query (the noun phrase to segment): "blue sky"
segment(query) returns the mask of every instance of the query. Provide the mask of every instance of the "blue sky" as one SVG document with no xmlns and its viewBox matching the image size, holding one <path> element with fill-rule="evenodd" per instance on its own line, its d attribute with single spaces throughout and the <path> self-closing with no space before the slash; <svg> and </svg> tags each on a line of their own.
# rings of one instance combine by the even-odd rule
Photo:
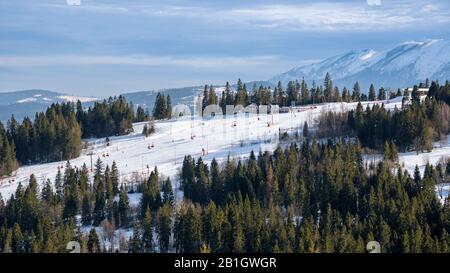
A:
<svg viewBox="0 0 450 273">
<path fill-rule="evenodd" d="M 209 84 L 222 84 L 226 81 L 234 82 L 240 77 L 245 81 L 264 80 L 293 67 L 315 61 L 354 49 L 372 48 L 382 50 L 408 40 L 422 40 L 436 38 L 448 38 L 450 33 L 450 1 L 422 0 L 415 1 L 407 0 L 285 1 L 227 0 L 220 1 L 192 0 L 187 1 L 173 0 L 158 1 L 146 0 L 81 0 L 81 5 L 67 5 L 80 0 L 16 0 L 0 2 L 0 92 L 36 88 L 53 90 L 81 95 L 104 96 L 130 91 Z"/>
</svg>

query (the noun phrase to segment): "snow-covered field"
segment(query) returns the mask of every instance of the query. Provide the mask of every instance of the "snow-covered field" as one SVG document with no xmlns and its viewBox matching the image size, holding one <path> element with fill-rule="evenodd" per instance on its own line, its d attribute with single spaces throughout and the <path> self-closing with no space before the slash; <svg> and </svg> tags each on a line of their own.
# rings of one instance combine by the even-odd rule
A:
<svg viewBox="0 0 450 273">
<path fill-rule="evenodd" d="M 427 162 L 433 165 L 437 165 L 440 161 L 445 159 L 450 158 L 450 137 L 448 137 L 446 144 L 435 143 L 433 150 L 430 152 L 420 153 L 418 154 L 415 152 L 399 153 L 399 162 L 402 167 L 408 170 L 412 174 L 414 171 L 416 165 L 418 166 L 422 176 Z"/>
<path fill-rule="evenodd" d="M 399 163 L 402 169 L 407 170 L 412 176 L 417 165 L 422 176 L 424 173 L 425 167 L 427 163 L 435 166 L 440 163 L 444 164 L 445 168 L 446 160 L 450 158 L 450 134 L 445 143 L 437 142 L 433 144 L 433 150 L 430 152 L 419 153 L 413 152 L 399 153 Z M 442 204 L 448 196 L 450 192 L 450 183 L 443 183 L 436 186 L 436 193 L 438 197 Z M 379 154 L 375 154 L 373 155 L 365 155 L 364 159 L 368 162 L 374 163 L 378 162 L 383 159 L 383 155 Z"/>
<path fill-rule="evenodd" d="M 449 136 L 446 143 L 434 143 L 434 147 L 432 151 L 427 153 L 423 153 L 417 154 L 416 152 L 400 153 L 399 156 L 399 162 L 403 168 L 407 169 L 410 174 L 413 174 L 416 165 L 418 166 L 421 174 L 423 175 L 425 167 L 427 163 L 431 164 L 435 166 L 439 163 L 444 163 L 444 168 L 447 159 L 450 158 L 450 136 Z M 450 183 L 442 183 L 436 187 L 437 196 L 440 200 L 443 203 L 448 196 L 450 191 Z"/>
<path fill-rule="evenodd" d="M 180 168 L 185 155 L 191 155 L 197 158 L 202 156 L 206 162 L 210 162 L 213 158 L 222 161 L 229 157 L 247 157 L 251 151 L 272 150 L 278 145 L 278 132 L 293 131 L 299 130 L 300 135 L 305 120 L 311 126 L 316 118 L 324 111 L 344 111 L 356 108 L 357 103 L 329 103 L 312 106 L 306 106 L 297 112 L 268 115 L 256 115 L 242 114 L 235 116 L 223 118 L 205 119 L 185 117 L 177 120 L 155 122 L 157 132 L 146 138 L 141 133 L 145 123 L 134 123 L 134 133 L 124 136 L 110 137 L 110 146 L 106 145 L 105 139 L 98 139 L 86 140 L 89 144 L 89 149 L 83 150 L 80 157 L 70 160 L 71 166 L 80 167 L 84 164 L 91 168 L 91 152 L 93 164 L 99 158 L 106 164 L 111 165 L 115 160 L 121 175 L 121 181 L 125 183 L 135 180 L 135 178 L 147 176 L 156 165 L 162 175 L 171 177 L 175 188 L 177 188 L 176 176 Z M 14 176 L 0 180 L 0 192 L 5 199 L 14 193 L 19 183 L 26 185 L 31 174 L 35 174 L 39 184 L 49 179 L 53 182 L 59 167 L 65 167 L 66 161 L 26 166 L 21 167 L 15 172 Z M 393 100 L 376 102 L 374 103 L 384 103 L 386 108 L 393 109 L 394 107 L 401 108 L 401 97 Z M 436 153 L 450 154 L 450 146 L 441 151 L 436 149 Z M 432 152 L 428 155 L 430 159 L 435 159 Z M 408 165 L 413 159 L 407 159 Z M 372 103 L 363 102 L 364 106 Z"/>
</svg>

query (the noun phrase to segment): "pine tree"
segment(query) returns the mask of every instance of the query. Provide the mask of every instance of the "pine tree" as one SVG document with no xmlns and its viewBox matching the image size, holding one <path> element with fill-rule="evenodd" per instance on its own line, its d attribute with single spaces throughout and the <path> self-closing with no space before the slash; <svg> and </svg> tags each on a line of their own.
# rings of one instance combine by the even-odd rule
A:
<svg viewBox="0 0 450 273">
<path fill-rule="evenodd" d="M 302 134 L 305 139 L 308 138 L 309 133 L 308 128 L 308 123 L 305 121 L 304 123 L 303 130 Z"/>
<path fill-rule="evenodd" d="M 20 227 L 26 230 L 35 230 L 37 226 L 37 222 L 39 217 L 39 206 L 38 191 L 36 177 L 32 174 L 29 180 L 29 184 L 25 191 L 23 198 L 22 217 L 21 225 Z"/>
<path fill-rule="evenodd" d="M 58 166 L 58 171 L 55 180 L 55 186 L 56 196 L 59 200 L 62 199 L 63 195 L 63 185 L 62 174 L 60 169 Z"/>
<path fill-rule="evenodd" d="M 208 85 L 205 85 L 204 87 L 202 99 L 202 112 L 203 112 L 205 108 L 209 105 L 209 92 Z"/>
<path fill-rule="evenodd" d="M 172 117 L 172 103 L 170 95 L 167 95 L 166 102 L 166 109 L 165 116 L 167 119 L 171 119 Z"/>
<path fill-rule="evenodd" d="M 153 229 L 152 214 L 151 209 L 147 207 L 144 217 L 142 225 L 143 232 L 142 239 L 143 250 L 146 254 L 147 253 L 153 252 Z"/>
<path fill-rule="evenodd" d="M 13 253 L 22 253 L 26 252 L 25 245 L 25 239 L 20 226 L 18 223 L 15 223 L 13 228 L 11 244 L 11 249 Z"/>
<path fill-rule="evenodd" d="M 398 151 L 397 147 L 393 141 L 390 142 L 391 154 L 391 159 L 393 162 L 397 162 L 398 160 Z"/>
<path fill-rule="evenodd" d="M 169 177 L 164 182 L 162 188 L 162 203 L 165 204 L 172 206 L 174 205 L 174 194 L 172 188 L 172 183 Z"/>
<path fill-rule="evenodd" d="M 390 144 L 386 141 L 384 145 L 384 159 L 387 160 L 391 160 L 392 158 L 392 154 Z"/>
<path fill-rule="evenodd" d="M 83 196 L 82 205 L 82 216 L 81 220 L 83 225 L 86 226 L 91 225 L 92 221 L 91 203 L 89 198 L 88 194 L 86 194 Z"/>
<path fill-rule="evenodd" d="M 129 224 L 129 216 L 130 210 L 129 199 L 128 194 L 124 187 L 122 187 L 119 196 L 118 210 L 119 218 L 119 226 L 127 228 Z"/>
<path fill-rule="evenodd" d="M 378 94 L 377 99 L 380 100 L 385 100 L 386 98 L 386 90 L 384 88 L 380 88 Z"/>
<path fill-rule="evenodd" d="M 144 183 L 143 191 L 141 199 L 141 214 L 143 218 L 145 215 L 146 209 L 149 208 L 153 211 L 156 211 L 160 206 L 162 201 L 161 200 L 160 189 L 157 170 L 155 167 L 155 170 L 151 172 L 150 176 L 145 184 Z"/>
<path fill-rule="evenodd" d="M 327 71 L 324 81 L 324 93 L 325 101 L 329 102 L 330 101 L 332 96 L 333 86 L 330 74 Z"/>
<path fill-rule="evenodd" d="M 416 84 L 413 88 L 413 89 L 411 93 L 411 97 L 413 105 L 417 105 L 417 107 L 420 103 L 420 93 Z"/>
<path fill-rule="evenodd" d="M 240 253 L 244 252 L 244 240 L 243 236 L 244 236 L 242 228 L 239 224 L 235 228 L 233 236 L 234 237 L 233 250 L 234 253 Z"/>
<path fill-rule="evenodd" d="M 219 106 L 220 106 L 222 110 L 222 114 L 225 114 L 226 112 L 226 95 L 225 91 L 222 91 L 222 93 L 220 99 Z"/>
<path fill-rule="evenodd" d="M 52 186 L 51 185 L 50 179 L 47 179 L 41 193 L 41 199 L 48 205 L 53 205 L 56 200 L 55 201 L 55 197 Z"/>
<path fill-rule="evenodd" d="M 354 84 L 352 96 L 352 100 L 356 102 L 361 100 L 361 97 L 360 86 L 358 82 L 357 82 Z"/>
<path fill-rule="evenodd" d="M 141 122 L 145 121 L 147 117 L 146 116 L 144 109 L 140 106 L 138 106 L 136 114 L 135 122 Z"/>
<path fill-rule="evenodd" d="M 265 189 L 265 203 L 266 207 L 270 207 L 272 203 L 273 199 L 274 177 L 273 170 L 271 164 L 269 164 L 267 168 L 266 179 L 265 184 L 266 182 Z"/>
<path fill-rule="evenodd" d="M 242 83 L 241 79 L 238 79 L 237 86 L 236 94 L 234 103 L 235 107 L 237 105 L 241 105 L 244 107 L 248 105 L 248 95 L 245 84 Z"/>
<path fill-rule="evenodd" d="M 225 200 L 225 187 L 222 182 L 222 180 L 220 176 L 220 173 L 219 166 L 217 161 L 214 157 L 211 163 L 211 197 L 214 202 L 218 204 L 222 204 Z"/>
<path fill-rule="evenodd" d="M 375 92 L 375 88 L 373 84 L 371 84 L 369 89 L 368 100 L 371 101 L 375 101 L 376 99 Z"/>
<path fill-rule="evenodd" d="M 172 230 L 172 208 L 169 204 L 165 204 L 158 210 L 157 217 L 157 226 L 156 230 L 158 235 L 160 252 L 165 253 L 169 251 L 170 242 L 170 238 Z"/>
<path fill-rule="evenodd" d="M 96 230 L 93 228 L 92 228 L 89 233 L 88 244 L 87 242 L 88 248 L 88 252 L 91 253 L 97 253 L 101 252 L 101 249 L 99 239 Z"/>
<path fill-rule="evenodd" d="M 2 123 L 0 121 L 0 178 L 6 175 L 11 175 L 12 172 L 18 168 L 18 163 L 16 158 L 16 154 L 15 147 L 13 139 L 16 133 L 16 127 L 15 122 L 14 115 L 8 123 L 10 128 L 12 127 L 8 133 L 5 130 Z M 10 139 L 12 139 L 12 143 L 8 138 L 8 134 Z"/>
<path fill-rule="evenodd" d="M 131 239 L 129 243 L 129 252 L 132 253 L 142 253 L 144 249 L 143 246 L 141 231 L 141 228 L 138 222 L 135 222 L 133 228 L 133 234 Z"/>
<path fill-rule="evenodd" d="M 165 99 L 164 95 L 159 92 L 158 93 L 156 97 L 155 104 L 153 110 L 153 118 L 157 120 L 165 118 L 167 115 L 166 99 Z"/>
<path fill-rule="evenodd" d="M 211 85 L 209 88 L 209 92 L 208 105 L 216 105 L 218 104 L 217 97 L 214 87 Z"/>
<path fill-rule="evenodd" d="M 107 165 L 105 169 L 104 175 L 105 187 L 105 191 L 107 202 L 108 209 L 111 213 L 111 208 L 113 200 L 115 195 L 111 178 L 111 173 L 109 165 Z"/>
<path fill-rule="evenodd" d="M 95 165 L 94 184 L 94 190 L 95 202 L 93 214 L 94 224 L 98 224 L 105 218 L 106 214 L 106 194 L 105 179 L 102 173 L 103 169 L 103 163 L 99 157 Z"/>
<path fill-rule="evenodd" d="M 118 194 L 119 192 L 119 179 L 120 179 L 119 175 L 119 171 L 117 167 L 117 165 L 115 161 L 113 161 L 111 168 L 110 178 L 114 195 Z"/>
</svg>

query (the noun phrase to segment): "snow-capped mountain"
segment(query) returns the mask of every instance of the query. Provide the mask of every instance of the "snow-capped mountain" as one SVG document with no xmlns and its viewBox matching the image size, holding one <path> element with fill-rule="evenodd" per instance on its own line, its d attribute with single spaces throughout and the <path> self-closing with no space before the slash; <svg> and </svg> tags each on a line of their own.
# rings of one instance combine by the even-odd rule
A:
<svg viewBox="0 0 450 273">
<path fill-rule="evenodd" d="M 346 86 L 351 88 L 357 80 L 365 90 L 373 82 L 377 87 L 382 86 L 386 88 L 399 88 L 423 82 L 427 79 L 443 81 L 450 79 L 450 40 L 441 39 L 439 40 L 429 40 L 420 42 L 412 41 L 403 43 L 391 49 L 380 51 L 376 51 L 372 49 L 368 49 L 353 51 L 340 55 L 329 58 L 319 62 L 294 68 L 282 74 L 276 76 L 271 79 L 272 83 L 280 81 L 285 84 L 289 81 L 303 78 L 309 82 L 315 81 L 321 83 L 328 71 L 331 75 L 334 83 L 340 86 Z"/>
</svg>

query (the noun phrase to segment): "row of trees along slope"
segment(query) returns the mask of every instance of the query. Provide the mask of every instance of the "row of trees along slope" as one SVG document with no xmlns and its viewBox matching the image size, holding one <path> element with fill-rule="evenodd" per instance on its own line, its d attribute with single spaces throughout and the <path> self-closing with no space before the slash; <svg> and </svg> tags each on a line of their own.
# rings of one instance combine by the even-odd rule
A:
<svg viewBox="0 0 450 273">
<path fill-rule="evenodd" d="M 251 90 L 247 90 L 247 85 L 239 79 L 235 86 L 234 92 L 229 82 L 226 83 L 223 91 L 218 95 L 216 89 L 211 85 L 205 85 L 203 91 L 201 105 L 198 106 L 203 110 L 209 105 L 219 105 L 225 114 L 226 109 L 226 105 L 238 105 L 247 106 L 251 104 L 264 105 L 268 105 L 291 106 L 293 102 L 296 105 L 305 105 L 317 103 L 334 102 L 354 102 L 372 100 L 381 100 L 403 95 L 400 90 L 392 91 L 387 90 L 382 87 L 378 89 L 377 94 L 373 83 L 370 87 L 367 95 L 362 92 L 359 83 L 356 81 L 351 91 L 345 87 L 341 90 L 338 86 L 334 86 L 330 74 L 327 74 L 322 85 L 314 83 L 309 88 L 305 78 L 301 81 L 290 81 L 285 88 L 279 81 L 273 90 L 270 86 L 258 86 L 254 84 Z M 153 109 L 153 116 L 156 120 L 171 118 L 172 110 L 172 101 L 170 95 L 165 96 L 158 91 Z"/>
<path fill-rule="evenodd" d="M 314 83 L 309 87 L 305 79 L 298 81 L 290 81 L 285 88 L 280 82 L 272 89 L 271 87 L 262 85 L 258 86 L 255 83 L 250 91 L 240 78 L 235 86 L 235 91 L 232 91 L 231 85 L 227 82 L 222 92 L 218 94 L 212 85 L 205 85 L 203 90 L 201 106 L 203 111 L 207 105 L 219 105 L 225 114 L 226 105 L 238 105 L 247 106 L 251 104 L 262 105 L 277 105 L 281 107 L 296 105 L 303 105 L 334 102 L 348 102 L 369 101 L 390 99 L 399 96 L 404 95 L 400 89 L 393 91 L 380 87 L 377 91 L 373 83 L 370 87 L 366 95 L 362 91 L 358 82 L 355 83 L 351 90 L 345 87 L 341 89 L 337 86 L 334 86 L 330 74 L 327 74 L 322 85 Z M 423 87 L 429 87 L 427 82 Z"/>
<path fill-rule="evenodd" d="M 368 106 L 364 109 L 362 105 L 358 104 L 355 110 L 352 110 L 347 113 L 339 113 L 329 112 L 322 115 L 318 120 L 318 124 L 317 137 L 321 138 L 328 137 L 337 137 L 348 136 L 357 137 L 363 147 L 378 150 L 383 150 L 387 143 L 394 145 L 402 152 L 414 150 L 418 152 L 429 151 L 433 148 L 433 141 L 447 141 L 447 137 L 450 132 L 450 83 L 446 82 L 443 86 L 433 82 L 426 97 L 421 99 L 417 86 L 414 87 L 412 93 L 407 95 L 411 97 L 410 101 L 405 96 L 404 99 L 403 109 L 386 110 L 383 105 Z"/>
<path fill-rule="evenodd" d="M 82 137 L 102 137 L 129 134 L 132 130 L 132 122 L 136 121 L 133 105 L 127 102 L 123 96 L 109 98 L 101 102 L 97 102 L 85 112 L 80 101 L 77 102 L 76 106 L 72 103 L 53 104 L 44 112 L 36 113 L 34 121 L 27 117 L 20 123 L 13 116 L 8 120 L 6 128 L 0 122 L 0 176 L 10 175 L 20 164 L 26 164 L 48 162 L 71 159 L 79 156 L 82 145 Z"/>
<path fill-rule="evenodd" d="M 250 91 L 245 84 L 239 79 L 236 84 L 233 91 L 231 85 L 227 82 L 222 92 L 219 95 L 217 91 L 212 85 L 205 85 L 203 90 L 201 104 L 197 106 L 203 110 L 209 105 L 219 105 L 222 109 L 224 115 L 226 111 L 226 105 L 238 105 L 247 106 L 251 104 L 262 105 L 277 105 L 281 107 L 296 105 L 305 105 L 321 103 L 338 102 L 349 102 L 370 101 L 392 99 L 399 96 L 409 96 L 408 91 L 396 90 L 388 90 L 383 87 L 377 88 L 372 84 L 365 95 L 357 80 L 351 89 L 347 89 L 347 87 L 340 88 L 334 85 L 330 74 L 327 73 L 325 77 L 322 85 L 313 82 L 309 87 L 306 80 L 296 81 L 289 81 L 285 88 L 280 81 L 274 88 L 268 86 L 258 85 L 254 84 Z M 172 112 L 172 103 L 170 95 L 166 96 L 162 93 L 158 91 L 152 113 L 155 119 L 170 119 Z M 418 87 L 423 88 L 430 88 L 430 94 L 434 95 L 439 93 L 440 86 L 435 82 L 431 82 L 427 79 L 425 83 L 421 83 Z"/>
<path fill-rule="evenodd" d="M 299 146 L 294 143 L 284 149 L 279 147 L 272 153 L 262 152 L 257 156 L 252 152 L 247 160 L 228 159 L 223 165 L 214 160 L 208 165 L 200 158 L 185 157 L 180 175 L 181 188 L 184 192 L 184 200 L 176 206 L 170 180 L 160 176 L 156 167 L 145 182 L 136 181 L 134 189 L 142 193 L 139 209 L 131 208 L 127 189 L 118 185 L 116 166 L 105 166 L 97 160 L 93 181 L 88 182 L 87 167 L 73 168 L 68 164 L 64 172 L 57 175 L 55 190 L 49 180 L 40 192 L 33 174 L 26 189 L 20 186 L 5 204 L 0 197 L 0 252 L 66 252 L 67 242 L 75 240 L 80 242 L 82 252 L 112 251 L 103 247 L 111 244 L 121 252 L 217 252 L 221 253 L 260 252 L 365 252 L 365 243 L 375 240 L 380 242 L 382 252 L 450 252 L 450 202 L 440 203 L 436 196 L 435 187 L 450 176 L 450 160 L 434 166 L 427 164 L 422 177 L 417 167 L 412 175 L 400 167 L 395 169 L 385 160 L 369 167 L 365 165 L 361 146 L 356 142 L 339 140 L 320 143 L 314 140 L 304 142 Z M 132 227 L 133 233 L 131 237 L 123 235 L 117 241 L 117 235 Z M 90 230 L 89 234 L 82 231 L 75 218 L 81 214 L 81 225 Z"/>
</svg>

